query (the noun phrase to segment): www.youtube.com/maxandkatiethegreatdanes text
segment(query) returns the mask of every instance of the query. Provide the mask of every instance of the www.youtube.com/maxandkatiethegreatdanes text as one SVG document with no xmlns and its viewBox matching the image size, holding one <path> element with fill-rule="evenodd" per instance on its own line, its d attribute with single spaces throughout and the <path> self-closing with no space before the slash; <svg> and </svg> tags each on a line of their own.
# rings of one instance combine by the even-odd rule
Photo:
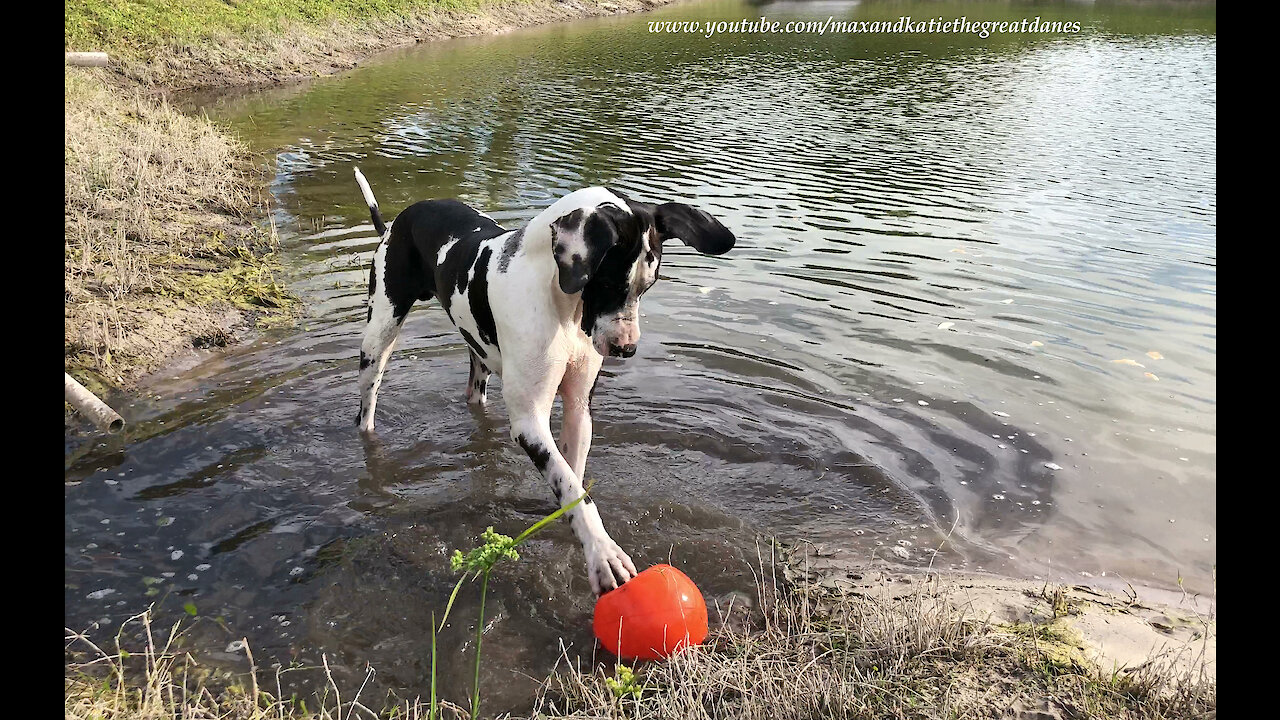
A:
<svg viewBox="0 0 1280 720">
<path fill-rule="evenodd" d="M 649 21 L 648 26 L 650 33 L 698 33 L 710 38 L 717 34 L 815 33 L 820 35 L 839 33 L 925 33 L 948 34 L 970 33 L 984 39 L 995 33 L 1046 33 L 1078 33 L 1082 30 L 1080 21 L 1045 21 L 1039 16 L 1018 21 L 971 21 L 966 16 L 948 19 L 941 16 L 927 20 L 915 20 L 910 16 L 901 16 L 895 20 L 872 21 L 836 20 L 832 16 L 824 20 L 769 21 L 763 16 L 759 20 L 711 21 Z"/>
</svg>

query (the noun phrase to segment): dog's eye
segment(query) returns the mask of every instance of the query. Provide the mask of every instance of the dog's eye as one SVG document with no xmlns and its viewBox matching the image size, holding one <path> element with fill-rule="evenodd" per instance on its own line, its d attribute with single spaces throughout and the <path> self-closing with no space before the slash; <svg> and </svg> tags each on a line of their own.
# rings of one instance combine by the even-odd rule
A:
<svg viewBox="0 0 1280 720">
<path fill-rule="evenodd" d="M 655 255 L 650 250 L 646 254 L 646 264 L 652 264 L 655 259 Z"/>
</svg>

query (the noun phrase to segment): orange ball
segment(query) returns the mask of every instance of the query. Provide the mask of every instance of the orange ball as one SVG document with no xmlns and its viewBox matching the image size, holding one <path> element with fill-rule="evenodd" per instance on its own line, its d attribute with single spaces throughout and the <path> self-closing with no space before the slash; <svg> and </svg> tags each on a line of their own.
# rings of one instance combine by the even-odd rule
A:
<svg viewBox="0 0 1280 720">
<path fill-rule="evenodd" d="M 660 564 L 646 569 L 618 588 L 603 594 L 596 603 L 593 622 L 594 634 L 610 652 L 622 659 L 655 659 L 664 658 L 683 648 L 703 643 L 708 631 L 707 610 L 702 594 L 686 575 L 670 565 Z"/>
</svg>

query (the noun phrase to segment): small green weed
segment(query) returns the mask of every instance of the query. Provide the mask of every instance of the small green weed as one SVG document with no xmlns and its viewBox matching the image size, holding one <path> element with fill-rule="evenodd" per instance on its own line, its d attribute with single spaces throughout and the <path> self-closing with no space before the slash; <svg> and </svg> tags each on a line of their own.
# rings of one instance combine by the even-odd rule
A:
<svg viewBox="0 0 1280 720">
<path fill-rule="evenodd" d="M 616 667 L 615 677 L 605 679 L 605 683 L 615 697 L 620 702 L 628 698 L 638 701 L 642 699 L 644 688 L 643 684 L 636 675 L 631 667 L 619 663 Z"/>
<path fill-rule="evenodd" d="M 436 636 L 444 627 L 457 596 L 465 581 L 481 579 L 481 595 L 476 634 L 476 653 L 473 691 L 470 716 L 474 718 L 479 717 L 481 650 L 483 637 L 485 604 L 490 575 L 495 565 L 503 559 L 518 560 L 519 555 L 515 548 L 544 527 L 572 509 L 586 498 L 590 491 L 590 484 L 579 498 L 544 517 L 515 538 L 495 532 L 492 526 L 488 527 L 481 536 L 483 544 L 464 555 L 461 550 L 454 550 L 450 563 L 453 570 L 462 574 L 451 594 L 439 624 L 435 623 L 433 613 L 432 640 L 430 720 L 438 718 Z"/>
</svg>

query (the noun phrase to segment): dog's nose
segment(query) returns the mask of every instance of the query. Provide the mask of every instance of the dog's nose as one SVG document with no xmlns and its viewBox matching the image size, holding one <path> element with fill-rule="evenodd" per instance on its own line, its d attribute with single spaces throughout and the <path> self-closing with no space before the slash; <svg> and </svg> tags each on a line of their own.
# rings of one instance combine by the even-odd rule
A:
<svg viewBox="0 0 1280 720">
<path fill-rule="evenodd" d="M 610 344 L 609 347 L 609 355 L 615 357 L 631 358 L 636 352 L 637 346 L 634 344 L 629 344 L 625 346 L 621 346 Z"/>
</svg>

